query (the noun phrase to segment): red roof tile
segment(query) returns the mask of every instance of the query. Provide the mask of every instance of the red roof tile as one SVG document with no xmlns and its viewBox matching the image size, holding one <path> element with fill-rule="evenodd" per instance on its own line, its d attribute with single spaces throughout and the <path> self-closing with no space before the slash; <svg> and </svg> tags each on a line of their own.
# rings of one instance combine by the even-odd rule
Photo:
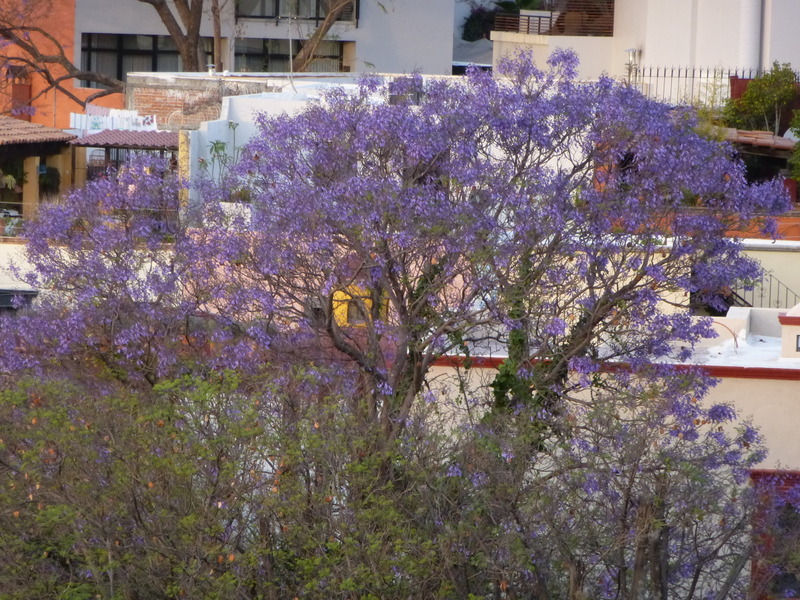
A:
<svg viewBox="0 0 800 600">
<path fill-rule="evenodd" d="M 84 147 L 146 149 L 155 149 L 178 150 L 178 132 L 170 131 L 143 131 L 121 130 L 105 130 L 100 132 L 87 135 L 70 142 L 72 145 Z"/>
<path fill-rule="evenodd" d="M 67 142 L 76 138 L 76 136 L 65 132 L 59 129 L 52 128 L 7 116 L 0 116 L 0 146 L 16 144 L 29 144 L 47 142 Z"/>
<path fill-rule="evenodd" d="M 731 142 L 746 145 L 790 151 L 794 148 L 795 142 L 791 139 L 774 135 L 770 132 L 766 131 L 754 131 L 740 130 L 729 128 L 725 128 L 725 139 Z"/>
</svg>

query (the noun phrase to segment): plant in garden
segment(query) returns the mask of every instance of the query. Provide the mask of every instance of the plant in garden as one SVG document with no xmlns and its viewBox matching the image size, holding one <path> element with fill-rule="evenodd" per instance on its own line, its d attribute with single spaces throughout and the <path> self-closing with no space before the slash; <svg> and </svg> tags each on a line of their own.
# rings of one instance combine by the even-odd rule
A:
<svg viewBox="0 0 800 600">
<path fill-rule="evenodd" d="M 47 397 L 62 412 L 63 440 L 80 457 L 80 416 L 68 413 L 76 385 L 92 410 L 132 403 L 165 412 L 164 427 L 136 428 L 139 421 L 109 424 L 93 443 L 126 440 L 113 467 L 177 482 L 175 496 L 165 492 L 153 508 L 170 540 L 169 549 L 148 546 L 127 565 L 165 560 L 172 570 L 150 569 L 156 593 L 210 598 L 224 573 L 229 597 L 482 597 L 730 597 L 741 590 L 750 506 L 741 475 L 761 454 L 752 428 L 730 429 L 731 409 L 699 403 L 709 384 L 701 374 L 668 365 L 689 358 L 694 343 L 710 334 L 709 324 L 689 316 L 688 295 L 714 303 L 719 290 L 758 272 L 726 231 L 771 226 L 768 216 L 786 209 L 785 191 L 777 182 L 748 186 L 729 148 L 695 134 L 693 114 L 649 101 L 632 89 L 612 82 L 577 83 L 573 54 L 556 52 L 543 72 L 522 56 L 502 63 L 500 79 L 476 72 L 459 81 L 404 78 L 388 84 L 373 77 L 352 90 L 335 89 L 294 116 L 259 117 L 260 135 L 247 145 L 221 188 L 212 180 L 192 182 L 203 201 L 179 211 L 180 183 L 155 164 L 135 164 L 48 207 L 28 230 L 29 282 L 43 290 L 37 309 L 1 322 L 7 344 L 0 348 L 0 374 L 8 383 L 26 373 L 59 387 Z M 431 368 L 450 354 L 474 355 L 507 348 L 509 353 L 492 390 L 440 385 Z M 25 481 L 20 456 L 35 462 L 48 440 L 32 441 L 31 388 L 7 393 L 3 411 L 11 472 Z M 208 461 L 229 444 L 230 476 L 249 485 L 229 520 L 204 508 L 217 489 Z M 229 525 L 237 532 L 236 569 L 213 566 L 202 591 L 190 591 L 175 569 L 192 579 L 214 556 Z M 181 461 L 149 464 L 139 443 L 159 446 L 168 424 L 169 441 L 195 434 L 175 452 L 203 458 L 192 470 Z M 55 587 L 73 581 L 97 587 L 69 566 L 87 564 L 69 540 Z M 58 531 L 87 540 L 108 539 L 76 525 Z M 246 450 L 231 432 L 242 426 L 257 429 Z M 38 504 L 16 532 L 39 531 Z M 16 548 L 26 565 L 40 555 L 39 545 Z M 195 514 L 203 534 L 173 529 Z M 75 481 L 101 477 L 87 460 Z M 248 190 L 247 205 L 230 203 L 234 188 Z M 37 483 L 62 489 L 51 473 L 37 473 Z M 78 495 L 58 502 L 79 506 Z M 198 434 L 185 423 L 206 424 Z"/>
<path fill-rule="evenodd" d="M 791 177 L 800 182 L 800 145 L 796 144 L 788 161 L 788 165 Z M 800 132 L 800 111 L 796 111 L 792 116 L 790 127 L 796 137 Z"/>
<path fill-rule="evenodd" d="M 497 10 L 491 10 L 481 6 L 473 8 L 463 24 L 462 39 L 471 42 L 483 39 L 489 39 L 490 34 L 494 21 Z"/>
<path fill-rule="evenodd" d="M 785 122 L 781 130 L 783 116 L 786 112 L 797 95 L 796 74 L 789 64 L 775 61 L 770 71 L 761 75 L 750 82 L 741 98 L 729 100 L 725 107 L 724 116 L 726 121 L 730 126 L 745 129 L 772 131 L 777 136 L 785 130 Z"/>
<path fill-rule="evenodd" d="M 320 597 L 374 589 L 373 597 L 385 597 L 384 588 L 408 595 L 415 580 L 390 583 L 394 567 L 422 577 L 425 561 L 433 561 L 433 544 L 405 522 L 409 502 L 387 498 L 372 456 L 359 459 L 355 449 L 367 432 L 339 407 L 335 389 L 322 383 L 322 372 L 296 370 L 292 373 L 262 373 L 261 379 L 244 382 L 229 370 L 204 379 L 187 377 L 135 392 L 110 380 L 81 384 L 73 381 L 27 381 L 0 393 L 0 461 L 3 483 L 0 489 L 0 535 L 8 558 L 0 568 L 3 598 L 243 598 Z M 303 403 L 303 394 L 324 389 L 332 394 L 326 402 Z M 440 450 L 435 446 L 419 455 L 427 458 Z"/>
</svg>

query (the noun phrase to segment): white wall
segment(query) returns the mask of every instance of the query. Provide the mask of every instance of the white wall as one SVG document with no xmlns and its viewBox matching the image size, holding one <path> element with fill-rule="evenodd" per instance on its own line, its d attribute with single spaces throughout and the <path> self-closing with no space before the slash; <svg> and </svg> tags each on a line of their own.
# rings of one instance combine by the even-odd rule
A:
<svg viewBox="0 0 800 600">
<path fill-rule="evenodd" d="M 5 239 L 0 244 L 0 289 L 32 289 L 27 285 L 20 281 L 11 271 L 11 265 L 21 267 L 23 271 L 29 271 L 25 258 L 24 247 L 26 240 L 20 239 Z"/>
<path fill-rule="evenodd" d="M 769 249 L 769 244 L 766 240 L 761 249 L 754 248 L 744 250 L 746 255 L 758 261 L 765 270 L 772 273 L 776 278 L 794 292 L 800 294 L 800 259 L 800 248 L 787 249 L 777 244 L 774 250 Z"/>
<path fill-rule="evenodd" d="M 795 69 L 800 68 L 800 41 L 798 41 L 798 31 L 800 27 L 800 2 L 796 0 L 764 0 L 765 5 L 764 30 L 764 45 L 762 59 L 763 66 L 768 67 L 775 61 L 791 63 Z"/>
<path fill-rule="evenodd" d="M 774 60 L 800 65 L 800 45 L 797 41 L 797 30 L 800 25 L 800 3 L 796 0 L 617 0 L 617 19 L 615 23 L 615 37 L 643 50 L 641 64 L 652 65 L 738 68 L 746 69 L 770 66 Z"/>
<path fill-rule="evenodd" d="M 359 27 L 353 34 L 353 39 L 356 43 L 357 70 L 364 70 L 389 73 L 409 73 L 415 71 L 427 74 L 451 74 L 452 59 L 454 0 L 393 0 L 380 3 L 376 0 L 361 0 Z"/>
<path fill-rule="evenodd" d="M 797 435 L 797 424 L 800 420 L 800 381 L 725 378 L 710 392 L 709 401 L 729 401 L 736 407 L 742 417 L 752 416 L 753 424 L 759 428 L 769 450 L 769 455 L 759 468 L 779 468 L 796 470 L 800 469 L 800 446 Z"/>
<path fill-rule="evenodd" d="M 620 77 L 625 75 L 625 63 L 627 59 L 627 49 L 632 48 L 643 50 L 643 55 L 640 62 L 644 61 L 649 45 L 645 43 L 647 36 L 647 26 L 650 9 L 649 2 L 642 0 L 616 0 L 615 5 L 613 46 L 611 51 L 612 58 L 607 69 L 610 75 Z M 680 0 L 675 3 L 679 4 Z"/>
<path fill-rule="evenodd" d="M 533 35 L 511 32 L 492 32 L 493 47 L 493 62 L 495 69 L 499 59 L 504 56 L 512 56 L 520 51 L 532 53 L 535 64 L 540 68 L 547 69 L 546 62 L 551 53 L 559 48 L 574 50 L 580 58 L 580 63 L 578 69 L 578 78 L 584 80 L 593 80 L 603 73 L 610 74 L 609 67 L 614 61 L 614 39 L 610 37 L 550 36 L 538 35 Z M 621 57 L 619 61 L 621 65 L 624 61 Z"/>
<path fill-rule="evenodd" d="M 625 48 L 633 47 L 641 50 L 640 64 L 646 65 L 754 68 L 758 66 L 761 35 L 761 0 L 617 0 L 615 18 L 615 37 L 618 41 L 614 53 L 624 57 Z"/>
</svg>

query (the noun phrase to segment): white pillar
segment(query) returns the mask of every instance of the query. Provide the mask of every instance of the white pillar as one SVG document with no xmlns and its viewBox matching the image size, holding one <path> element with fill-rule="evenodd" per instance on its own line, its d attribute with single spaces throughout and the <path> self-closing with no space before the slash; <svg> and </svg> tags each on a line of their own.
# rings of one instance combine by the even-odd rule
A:
<svg viewBox="0 0 800 600">
<path fill-rule="evenodd" d="M 745 69 L 758 69 L 761 65 L 762 29 L 762 0 L 739 0 L 740 5 L 738 51 L 738 67 Z"/>
</svg>

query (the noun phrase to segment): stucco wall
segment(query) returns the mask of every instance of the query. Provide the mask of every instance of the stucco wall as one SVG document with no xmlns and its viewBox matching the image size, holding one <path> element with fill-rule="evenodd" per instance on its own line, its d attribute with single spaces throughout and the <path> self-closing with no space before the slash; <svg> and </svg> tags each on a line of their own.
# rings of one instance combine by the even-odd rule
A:
<svg viewBox="0 0 800 600">
<path fill-rule="evenodd" d="M 24 259 L 24 240 L 17 238 L 0 238 L 0 289 L 32 289 L 27 285 L 20 281 L 11 271 L 11 264 L 21 267 L 26 267 L 26 262 Z"/>
<path fill-rule="evenodd" d="M 758 467 L 767 469 L 776 468 L 800 470 L 800 438 L 797 433 L 800 416 L 800 381 L 764 379 L 726 378 L 720 380 L 705 399 L 706 403 L 728 402 L 735 406 L 741 422 L 748 418 L 760 430 L 770 454 Z M 490 392 L 488 386 L 497 371 L 486 368 L 474 368 L 459 374 L 450 367 L 433 367 L 429 375 L 431 389 L 451 414 L 463 417 L 469 412 L 463 400 L 452 401 L 460 395 L 458 377 L 465 377 L 467 388 L 472 390 L 476 398 Z M 473 414 L 480 416 L 479 408 L 472 407 Z"/>
<path fill-rule="evenodd" d="M 798 29 L 800 25 L 800 3 L 796 0 L 764 0 L 765 7 L 764 26 L 764 44 L 762 61 L 765 66 L 770 66 L 774 60 L 781 62 L 790 62 L 796 69 L 800 67 L 800 43 L 798 43 Z"/>
<path fill-rule="evenodd" d="M 725 400 L 734 404 L 742 416 L 751 415 L 754 425 L 759 427 L 769 449 L 769 456 L 759 467 L 770 468 L 800 469 L 800 438 L 797 433 L 800 420 L 800 381 L 763 380 L 755 379 L 731 379 L 724 379 L 712 390 L 709 400 Z"/>
<path fill-rule="evenodd" d="M 777 250 L 757 249 L 750 249 L 745 251 L 745 254 L 757 260 L 766 271 L 770 272 L 781 282 L 794 292 L 800 294 L 800 261 L 800 247 L 796 250 L 784 249 Z"/>
<path fill-rule="evenodd" d="M 770 66 L 774 60 L 800 64 L 800 47 L 797 43 L 797 28 L 800 23 L 800 4 L 795 0 L 617 0 L 617 10 L 621 13 L 616 23 L 616 33 L 636 47 L 637 35 L 641 35 L 642 64 L 653 65 L 741 68 L 746 69 Z M 645 24 L 642 30 L 642 16 Z"/>
<path fill-rule="evenodd" d="M 416 70 L 426 74 L 451 74 L 452 56 L 454 0 L 392 0 L 380 3 L 375 0 L 361 0 L 359 28 L 352 36 L 356 43 L 357 70 L 363 70 L 393 73 L 408 73 Z"/>
<path fill-rule="evenodd" d="M 593 80 L 603 73 L 611 74 L 608 67 L 614 63 L 613 57 L 614 41 L 611 37 L 546 36 L 508 32 L 492 32 L 492 39 L 494 44 L 493 55 L 493 61 L 495 68 L 499 59 L 504 56 L 512 56 L 518 52 L 531 52 L 535 63 L 541 68 L 546 68 L 546 60 L 554 50 L 561 48 L 574 50 L 580 58 L 580 63 L 578 69 L 578 78 L 584 80 Z M 623 63 L 624 58 L 620 57 L 619 64 Z"/>
</svg>

